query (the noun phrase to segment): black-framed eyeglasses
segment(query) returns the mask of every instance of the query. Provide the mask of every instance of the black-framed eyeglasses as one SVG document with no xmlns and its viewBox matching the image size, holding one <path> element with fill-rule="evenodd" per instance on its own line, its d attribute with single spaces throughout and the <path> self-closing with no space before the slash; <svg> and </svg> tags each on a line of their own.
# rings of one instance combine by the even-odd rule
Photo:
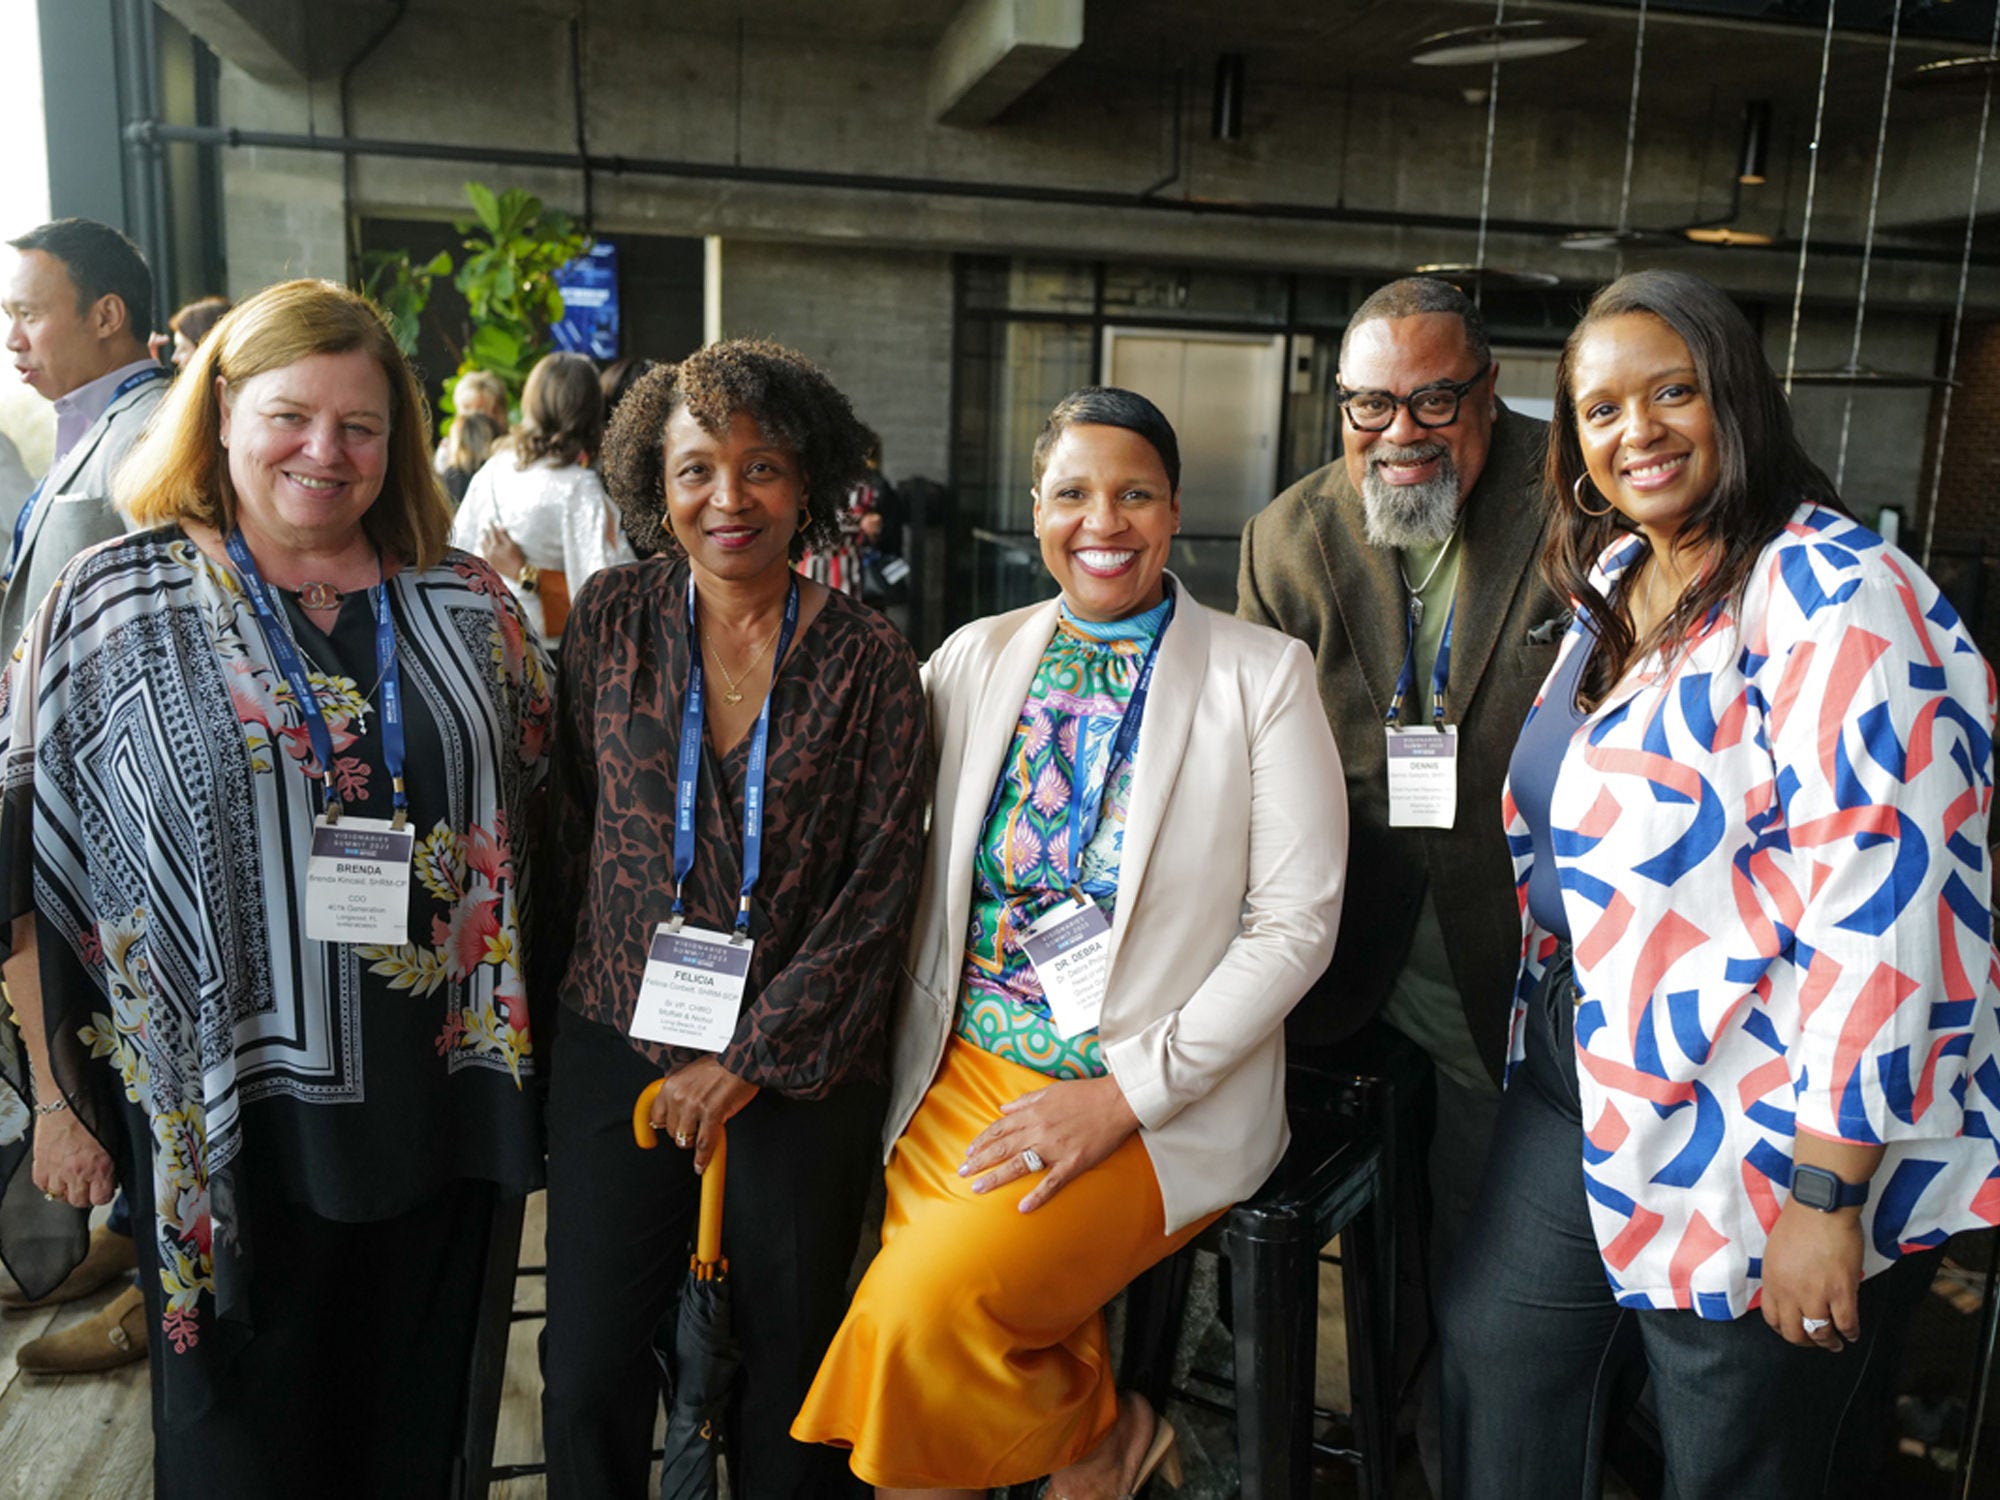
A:
<svg viewBox="0 0 2000 1500">
<path fill-rule="evenodd" d="M 1384 430 L 1393 425 L 1398 407 L 1407 407 L 1417 425 L 1426 429 L 1448 427 L 1457 420 L 1463 398 L 1488 375 L 1493 366 L 1490 360 L 1471 377 L 1459 382 L 1441 381 L 1420 387 L 1403 397 L 1383 391 L 1336 388 L 1338 404 L 1355 430 L 1370 433 Z"/>
</svg>

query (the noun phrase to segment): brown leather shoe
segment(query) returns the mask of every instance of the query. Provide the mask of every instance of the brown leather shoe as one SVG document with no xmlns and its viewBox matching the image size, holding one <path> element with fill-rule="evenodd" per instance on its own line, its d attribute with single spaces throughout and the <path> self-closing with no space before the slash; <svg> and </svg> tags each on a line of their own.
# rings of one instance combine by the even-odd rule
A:
<svg viewBox="0 0 2000 1500">
<path fill-rule="evenodd" d="M 103 1372 L 147 1358 L 147 1317 L 140 1288 L 129 1285 L 93 1317 L 62 1331 L 49 1334 L 23 1345 L 15 1357 L 19 1370 L 25 1374 L 56 1376 Z"/>
<path fill-rule="evenodd" d="M 100 1226 L 92 1231 L 86 1256 L 57 1287 L 41 1298 L 29 1300 L 16 1286 L 0 1290 L 0 1309 L 10 1312 L 30 1311 L 62 1304 L 89 1296 L 136 1268 L 136 1251 L 133 1238 Z"/>
</svg>

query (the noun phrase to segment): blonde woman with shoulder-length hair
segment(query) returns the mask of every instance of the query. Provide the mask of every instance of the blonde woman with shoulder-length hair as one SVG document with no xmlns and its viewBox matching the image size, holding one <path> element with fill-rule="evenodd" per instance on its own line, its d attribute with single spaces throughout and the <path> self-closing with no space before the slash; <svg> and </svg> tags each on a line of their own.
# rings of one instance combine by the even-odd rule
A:
<svg viewBox="0 0 2000 1500">
<path fill-rule="evenodd" d="M 0 1019 L 0 1250 L 30 1296 L 56 1284 L 83 1250 L 88 1209 L 121 1183 L 131 1198 L 152 1394 L 158 1496 L 446 1495 L 486 1240 L 497 1199 L 539 1186 L 542 1159 L 531 1080 L 541 1061 L 524 1002 L 517 917 L 525 801 L 540 776 L 550 710 L 545 664 L 504 586 L 483 562 L 446 550 L 447 506 L 429 467 L 426 415 L 413 377 L 373 306 L 330 283 L 293 280 L 248 299 L 218 325 L 121 476 L 123 505 L 142 529 L 74 559 L 0 681 L 0 933 L 17 1022 Z"/>
</svg>

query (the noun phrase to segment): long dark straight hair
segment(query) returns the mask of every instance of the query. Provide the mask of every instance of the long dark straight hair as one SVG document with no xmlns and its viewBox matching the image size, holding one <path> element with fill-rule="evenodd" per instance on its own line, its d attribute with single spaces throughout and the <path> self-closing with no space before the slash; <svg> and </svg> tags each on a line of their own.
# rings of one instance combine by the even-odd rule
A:
<svg viewBox="0 0 2000 1500">
<path fill-rule="evenodd" d="M 1795 433 L 1787 397 L 1746 317 L 1727 296 L 1700 277 L 1674 271 L 1648 270 L 1629 274 L 1600 289 L 1570 336 L 1560 358 L 1544 476 L 1544 502 L 1548 518 L 1541 570 L 1553 589 L 1577 602 L 1597 641 L 1581 680 L 1579 698 L 1586 706 L 1600 702 L 1633 662 L 1687 636 L 1719 606 L 1739 602 L 1757 556 L 1803 500 L 1841 507 L 1834 485 L 1804 450 Z M 1700 390 L 1711 411 L 1718 459 L 1716 482 L 1685 523 L 1682 535 L 1693 546 L 1715 545 L 1715 562 L 1642 641 L 1638 637 L 1626 602 L 1597 590 L 1589 575 L 1603 550 L 1631 529 L 1616 511 L 1587 516 L 1575 495 L 1594 509 L 1608 504 L 1588 478 L 1577 428 L 1573 382 L 1578 351 L 1599 323 L 1638 312 L 1665 322 L 1688 347 Z"/>
</svg>

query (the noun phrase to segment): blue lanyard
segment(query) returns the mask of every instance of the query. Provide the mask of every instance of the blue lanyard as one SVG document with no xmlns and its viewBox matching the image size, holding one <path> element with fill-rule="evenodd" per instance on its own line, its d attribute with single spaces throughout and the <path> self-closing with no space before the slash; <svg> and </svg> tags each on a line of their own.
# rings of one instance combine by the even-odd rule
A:
<svg viewBox="0 0 2000 1500">
<path fill-rule="evenodd" d="M 29 521 L 47 483 L 46 474 L 19 511 L 14 525 L 12 543 L 4 572 L 0 572 L 0 590 L 10 585 L 18 565 Z M 117 386 L 106 404 L 106 410 L 131 391 L 151 381 L 168 378 L 165 371 L 156 366 L 131 374 Z"/>
<path fill-rule="evenodd" d="M 300 655 L 239 530 L 227 537 L 227 550 L 243 580 L 269 648 L 298 702 L 320 769 L 324 804 L 330 819 L 337 820 L 342 809 L 333 778 L 334 753 L 330 731 Z M 400 675 L 388 589 L 384 580 L 372 591 L 376 617 L 376 657 L 380 678 L 383 754 L 392 789 L 394 823 L 400 828 L 406 820 L 408 802 L 404 779 L 405 731 L 400 704 Z"/>
<path fill-rule="evenodd" d="M 1159 650 L 1172 621 L 1174 602 L 1169 585 L 1167 614 L 1149 647 L 1123 713 L 1115 721 L 1087 715 L 1079 723 L 1069 806 L 1065 882 L 1072 890 L 1076 886 L 1084 851 L 1095 837 L 1102 819 L 1103 806 L 1114 769 L 1135 750 Z M 1096 746 L 1104 743 L 1109 729 L 1109 748 L 1103 759 L 1101 775 L 1092 773 Z"/>
<path fill-rule="evenodd" d="M 1434 727 L 1442 729 L 1446 719 L 1445 692 L 1448 684 L 1455 623 L 1456 599 L 1448 614 L 1434 664 L 1431 682 Z M 1414 686 L 1416 634 L 1415 611 L 1406 611 L 1407 644 L 1394 698 L 1384 720 L 1392 727 L 1401 727 L 1403 705 Z"/>
<path fill-rule="evenodd" d="M 695 862 L 695 808 L 705 730 L 705 674 L 697 616 L 695 583 L 690 575 L 687 594 L 687 632 L 690 661 L 683 707 L 677 774 L 674 856 L 674 917 L 684 918 L 683 888 Z M 769 721 L 778 674 L 796 629 L 800 607 L 800 589 L 795 575 L 790 585 L 771 670 L 771 681 L 753 730 L 745 781 L 742 880 L 735 930 L 740 937 L 749 935 L 751 896 L 761 873 L 761 864 Z"/>
</svg>

